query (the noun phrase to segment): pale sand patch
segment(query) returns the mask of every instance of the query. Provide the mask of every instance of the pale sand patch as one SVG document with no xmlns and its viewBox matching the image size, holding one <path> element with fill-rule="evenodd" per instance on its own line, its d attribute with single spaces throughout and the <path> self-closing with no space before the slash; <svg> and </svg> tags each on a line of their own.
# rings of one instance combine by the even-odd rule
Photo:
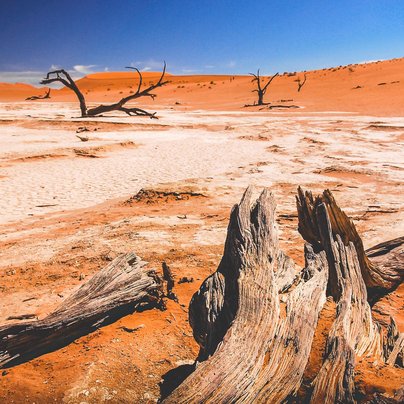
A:
<svg viewBox="0 0 404 404">
<path fill-rule="evenodd" d="M 373 128 L 374 122 L 383 122 L 384 126 L 404 127 L 404 118 L 378 118 L 367 116 L 309 113 L 301 115 L 267 112 L 202 111 L 178 112 L 170 110 L 160 110 L 158 124 L 165 126 L 163 131 L 156 129 L 156 121 L 134 117 L 105 117 L 89 120 L 102 129 L 95 132 L 93 126 L 85 133 L 91 140 L 82 143 L 76 136 L 74 124 L 83 125 L 82 120 L 74 118 L 76 104 L 47 104 L 21 103 L 17 104 L 0 104 L 0 120 L 8 123 L 1 127 L 0 146 L 0 164 L 6 162 L 0 169 L 0 207 L 2 223 L 95 205 L 111 199 L 133 195 L 142 188 L 170 182 L 188 181 L 193 178 L 213 189 L 221 186 L 228 187 L 228 195 L 250 184 L 261 186 L 275 186 L 280 183 L 312 186 L 317 183 L 323 189 L 329 181 L 341 181 L 345 186 L 365 187 L 362 192 L 378 195 L 379 191 L 397 193 L 397 183 L 403 182 L 403 162 L 402 142 L 397 141 L 397 131 L 381 131 L 379 127 Z M 71 158 L 71 152 L 77 149 L 100 150 L 96 158 Z M 362 199 L 348 205 L 353 209 L 362 204 Z M 124 125 L 126 130 L 114 130 L 114 125 Z M 12 124 L 13 119 L 19 120 L 18 126 Z M 263 134 L 267 137 L 255 142 Z M 125 144 L 138 146 L 125 148 Z"/>
</svg>

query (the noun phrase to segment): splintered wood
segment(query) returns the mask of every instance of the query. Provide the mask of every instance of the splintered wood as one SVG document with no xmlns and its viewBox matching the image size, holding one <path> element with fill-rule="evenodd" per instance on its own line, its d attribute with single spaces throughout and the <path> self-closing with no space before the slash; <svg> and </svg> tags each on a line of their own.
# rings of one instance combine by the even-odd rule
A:
<svg viewBox="0 0 404 404">
<path fill-rule="evenodd" d="M 305 268 L 299 270 L 279 247 L 274 198 L 266 188 L 256 201 L 253 197 L 253 190 L 248 188 L 239 204 L 234 207 L 231 214 L 223 256 L 216 272 L 207 278 L 192 298 L 189 309 L 189 318 L 195 338 L 201 348 L 192 373 L 163 400 L 167 403 L 225 403 L 232 402 L 249 403 L 254 402 L 277 403 L 296 400 L 312 348 L 314 335 L 327 297 L 335 302 L 335 318 L 329 327 L 325 350 L 319 369 L 310 386 L 304 389 L 304 400 L 313 403 L 356 402 L 355 371 L 356 361 L 363 357 L 372 358 L 373 366 L 402 365 L 404 339 L 393 320 L 387 334 L 373 319 L 369 303 L 396 287 L 403 279 L 402 238 L 387 242 L 370 249 L 367 255 L 353 223 L 337 205 L 330 191 L 326 191 L 317 198 L 299 189 L 297 203 L 300 232 L 307 243 L 305 247 Z M 398 391 L 396 398 L 392 397 L 390 402 L 399 402 L 401 395 Z"/>
</svg>

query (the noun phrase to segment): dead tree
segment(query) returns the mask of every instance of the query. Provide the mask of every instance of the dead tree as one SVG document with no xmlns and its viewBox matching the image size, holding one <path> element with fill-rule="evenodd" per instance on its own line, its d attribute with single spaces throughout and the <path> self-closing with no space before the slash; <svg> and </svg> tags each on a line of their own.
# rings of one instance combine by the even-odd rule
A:
<svg viewBox="0 0 404 404">
<path fill-rule="evenodd" d="M 381 328 L 373 319 L 367 295 L 368 291 L 362 273 L 357 244 L 345 234 L 343 226 L 337 228 L 333 223 L 338 220 L 321 197 L 312 201 L 311 194 L 299 191 L 298 207 L 299 213 L 299 229 L 308 243 L 305 247 L 305 267 L 300 271 L 279 246 L 274 197 L 265 189 L 257 200 L 253 199 L 253 190 L 248 188 L 239 204 L 232 209 L 223 256 L 216 272 L 207 278 L 192 298 L 189 308 L 189 318 L 194 337 L 201 348 L 191 374 L 164 399 L 164 403 L 208 403 L 293 402 L 297 395 L 305 402 L 318 403 L 355 402 L 355 382 L 354 377 L 355 361 L 361 358 L 372 358 L 375 374 L 388 363 L 401 364 L 404 343 L 402 335 L 392 325 L 385 343 Z M 324 330 L 328 335 L 324 354 L 311 357 L 313 339 L 319 323 L 324 305 L 334 299 L 334 322 Z M 303 380 L 309 361 L 316 357 L 315 373 L 308 382 L 313 388 L 304 387 Z M 391 261 L 392 250 L 382 249 L 379 260 Z"/>
<path fill-rule="evenodd" d="M 304 79 L 305 80 L 301 81 L 300 77 L 296 80 L 298 85 L 298 91 L 299 93 L 306 82 L 307 81 L 307 77 L 305 73 L 304 75 Z"/>
<path fill-rule="evenodd" d="M 28 97 L 24 100 L 31 100 L 46 99 L 50 98 L 50 95 L 51 89 L 47 89 L 49 90 L 42 96 L 34 96 Z"/>
<path fill-rule="evenodd" d="M 92 108 L 87 108 L 85 97 L 67 71 L 62 69 L 48 72 L 46 78 L 41 81 L 41 84 L 47 85 L 55 82 L 59 82 L 74 92 L 79 100 L 81 113 L 81 117 L 94 117 L 107 112 L 116 111 L 122 111 L 129 115 L 146 116 L 152 119 L 158 119 L 155 112 L 151 113 L 145 110 L 135 107 L 127 107 L 126 104 L 130 101 L 143 97 L 149 97 L 153 99 L 157 96 L 152 93 L 153 90 L 168 83 L 169 82 L 164 80 L 166 69 L 166 63 L 164 63 L 162 74 L 157 82 L 142 90 L 143 78 L 141 72 L 136 68 L 128 67 L 138 72 L 139 80 L 137 91 L 135 93 L 123 98 L 114 104 L 102 105 Z"/>
<path fill-rule="evenodd" d="M 65 345 L 77 338 L 96 329 L 101 326 L 134 310 L 160 306 L 162 294 L 162 284 L 155 272 L 145 268 L 146 263 L 133 253 L 118 257 L 94 276 L 63 302 L 57 309 L 42 320 L 15 323 L 0 327 L 0 368 L 12 366 Z"/>
<path fill-rule="evenodd" d="M 83 117 L 87 116 L 87 108 L 85 98 L 68 72 L 63 69 L 58 69 L 60 70 L 56 70 L 48 72 L 46 76 L 40 83 L 46 85 L 56 82 L 60 82 L 66 87 L 73 91 L 76 95 L 78 99 L 80 104 L 81 116 Z"/>
<path fill-rule="evenodd" d="M 257 89 L 253 90 L 253 92 L 257 92 L 258 96 L 258 100 L 256 104 L 254 102 L 254 105 L 259 105 L 259 106 L 268 104 L 269 103 L 264 103 L 264 96 L 266 92 L 268 87 L 276 76 L 277 77 L 280 74 L 278 73 L 277 73 L 269 79 L 269 80 L 265 85 L 261 82 L 260 71 L 258 68 L 257 74 L 249 73 L 253 77 L 252 82 L 256 82 L 257 86 Z"/>
</svg>

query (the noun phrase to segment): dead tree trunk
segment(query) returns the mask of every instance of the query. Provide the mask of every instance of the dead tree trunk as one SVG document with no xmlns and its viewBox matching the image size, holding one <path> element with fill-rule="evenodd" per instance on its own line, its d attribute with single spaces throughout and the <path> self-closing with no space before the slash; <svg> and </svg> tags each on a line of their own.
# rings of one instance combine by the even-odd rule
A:
<svg viewBox="0 0 404 404">
<path fill-rule="evenodd" d="M 307 81 L 307 77 L 305 73 L 304 78 L 304 80 L 302 81 L 300 80 L 300 76 L 297 80 L 298 87 L 298 91 L 299 93 L 306 82 Z"/>
<path fill-rule="evenodd" d="M 159 306 L 162 293 L 162 286 L 160 280 L 154 272 L 144 268 L 146 263 L 141 261 L 135 254 L 131 253 L 117 258 L 93 277 L 63 302 L 59 308 L 41 320 L 17 323 L 0 326 L 0 368 L 12 366 L 63 346 L 77 338 L 90 332 L 116 318 L 142 307 L 155 307 Z"/>
<path fill-rule="evenodd" d="M 135 93 L 123 98 L 114 104 L 102 105 L 92 108 L 87 109 L 85 98 L 67 71 L 63 70 L 64 69 L 48 72 L 46 78 L 41 81 L 41 84 L 50 84 L 55 82 L 59 82 L 74 92 L 79 100 L 82 117 L 94 117 L 107 112 L 116 111 L 122 111 L 129 115 L 146 116 L 150 117 L 152 119 L 157 119 L 155 112 L 151 113 L 145 110 L 135 107 L 126 107 L 125 105 L 130 101 L 142 97 L 150 97 L 153 99 L 157 96 L 152 93 L 153 90 L 168 83 L 168 81 L 164 81 L 164 78 L 166 70 L 166 63 L 164 63 L 163 71 L 159 79 L 156 84 L 153 84 L 142 90 L 143 78 L 141 73 L 137 68 L 129 67 L 128 68 L 133 69 L 139 74 L 139 81 L 137 90 Z"/>
<path fill-rule="evenodd" d="M 313 339 L 328 290 L 333 295 L 336 307 L 334 324 L 330 327 L 323 361 L 318 365 L 317 376 L 304 399 L 313 403 L 355 402 L 354 373 L 356 358 L 369 356 L 382 366 L 385 357 L 396 363 L 402 349 L 401 336 L 395 331 L 390 332 L 389 344 L 383 342 L 380 326 L 373 321 L 367 297 L 367 291 L 356 245 L 345 232 L 343 227 L 338 227 L 340 233 L 333 234 L 342 217 L 332 218 L 327 204 L 321 201 L 313 207 L 311 194 L 299 192 L 298 206 L 299 214 L 299 228 L 305 239 L 310 242 L 305 248 L 305 268 L 299 271 L 279 247 L 275 217 L 275 202 L 270 192 L 265 189 L 255 202 L 252 198 L 252 189 L 248 188 L 239 204 L 232 209 L 223 257 L 216 272 L 207 278 L 192 298 L 189 309 L 189 320 L 200 349 L 194 370 L 164 401 L 168 403 L 186 402 L 191 403 L 265 402 L 278 403 L 293 399 L 301 387 L 303 376 L 312 348 Z M 333 200 L 332 196 L 328 191 L 327 202 Z"/>
<path fill-rule="evenodd" d="M 48 72 L 46 76 L 40 83 L 46 85 L 56 82 L 60 82 L 66 87 L 73 91 L 76 95 L 79 101 L 80 105 L 81 115 L 82 117 L 86 116 L 87 112 L 87 108 L 86 103 L 84 96 L 79 89 L 74 81 L 71 77 L 69 73 L 63 69 L 59 69 L 61 70 L 56 70 Z"/>
<path fill-rule="evenodd" d="M 265 85 L 260 81 L 262 81 L 260 75 L 260 71 L 258 68 L 257 74 L 249 73 L 253 77 L 252 82 L 256 82 L 257 86 L 257 89 L 253 90 L 253 92 L 257 92 L 258 98 L 257 104 L 254 105 L 256 105 L 263 106 L 261 105 L 266 105 L 266 103 L 264 103 L 264 96 L 266 92 L 268 87 L 271 83 L 275 77 L 277 77 L 279 73 L 277 73 L 269 79 L 269 80 Z"/>
</svg>

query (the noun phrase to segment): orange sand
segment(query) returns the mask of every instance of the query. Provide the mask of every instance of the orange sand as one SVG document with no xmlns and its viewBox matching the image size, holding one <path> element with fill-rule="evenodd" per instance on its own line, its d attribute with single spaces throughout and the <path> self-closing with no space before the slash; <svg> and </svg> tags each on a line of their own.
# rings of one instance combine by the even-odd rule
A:
<svg viewBox="0 0 404 404">
<path fill-rule="evenodd" d="M 296 79 L 304 74 L 284 75 L 276 78 L 268 89 L 266 100 L 281 105 L 298 105 L 301 109 L 258 111 L 259 107 L 243 108 L 254 101 L 253 85 L 249 76 L 178 76 L 166 75 L 171 83 L 155 91 L 158 98 L 138 100 L 140 105 L 153 105 L 149 110 L 159 110 L 160 121 L 117 114 L 95 119 L 77 119 L 78 107 L 74 95 L 68 89 L 52 90 L 50 100 L 22 102 L 27 96 L 44 94 L 46 90 L 23 84 L 0 84 L 0 129 L 0 184 L 2 192 L 2 216 L 0 224 L 0 287 L 1 301 L 0 324 L 8 323 L 7 316 L 33 312 L 41 318 L 51 311 L 80 284 L 121 253 L 134 251 L 158 271 L 163 260 L 169 264 L 177 280 L 183 276 L 194 278 L 194 282 L 174 286 L 180 303 L 169 301 L 166 311 L 152 310 L 131 314 L 64 347 L 2 372 L 0 378 L 0 402 L 14 403 L 155 402 L 160 397 L 159 382 L 166 373 L 193 360 L 198 350 L 187 319 L 188 303 L 204 278 L 215 270 L 221 258 L 230 209 L 247 185 L 269 186 L 277 198 L 281 246 L 299 265 L 303 265 L 303 242 L 298 232 L 294 195 L 298 184 L 317 193 L 326 188 L 331 189 L 340 205 L 354 219 L 366 247 L 402 235 L 402 142 L 404 130 L 404 106 L 404 58 L 389 61 L 308 72 L 306 84 L 298 94 Z M 77 82 L 90 104 L 113 102 L 137 89 L 135 72 L 91 74 Z M 393 393 L 403 382 L 404 369 L 384 366 L 375 379 L 371 363 L 358 363 L 355 383 L 365 391 Z M 326 335 L 334 315 L 335 305 L 330 301 L 323 310 L 304 380 L 309 384 L 322 358 Z M 394 316 L 401 331 L 404 326 L 402 310 L 403 284 L 378 302 L 373 309 L 374 317 L 384 325 Z M 168 191 L 194 190 L 208 196 L 188 199 L 126 202 L 144 184 Z M 85 125 L 89 140 L 83 143 L 76 136 L 76 131 Z M 159 73 L 144 73 L 145 85 L 158 79 Z M 137 332 L 128 333 L 122 327 L 134 328 L 140 326 Z M 353 112 L 358 114 L 329 113 L 325 111 Z M 198 109 L 222 111 L 197 113 Z"/>
<path fill-rule="evenodd" d="M 334 111 L 355 112 L 363 114 L 393 116 L 404 115 L 404 58 L 364 64 L 356 64 L 306 72 L 307 82 L 299 93 L 297 89 L 297 77 L 303 78 L 304 73 L 284 73 L 273 81 L 268 90 L 265 100 L 274 104 L 289 105 L 297 105 L 307 111 Z M 204 75 L 177 76 L 167 74 L 169 84 L 154 91 L 158 96 L 154 102 L 148 99 L 142 99 L 140 103 L 146 105 L 153 103 L 156 107 L 169 106 L 179 109 L 242 110 L 244 105 L 253 103 L 256 95 L 250 91 L 255 89 L 250 76 Z M 91 74 L 76 82 L 90 103 L 111 103 L 137 89 L 137 72 L 126 72 L 107 72 Z M 40 95 L 46 90 L 19 83 L 17 84 L 0 84 L 0 101 L 13 101 L 22 100 L 31 95 Z M 69 89 L 52 90 L 52 101 L 74 101 L 75 97 Z M 145 86 L 159 78 L 159 72 L 145 72 L 143 76 Z M 301 108 L 291 111 L 300 112 Z"/>
</svg>

